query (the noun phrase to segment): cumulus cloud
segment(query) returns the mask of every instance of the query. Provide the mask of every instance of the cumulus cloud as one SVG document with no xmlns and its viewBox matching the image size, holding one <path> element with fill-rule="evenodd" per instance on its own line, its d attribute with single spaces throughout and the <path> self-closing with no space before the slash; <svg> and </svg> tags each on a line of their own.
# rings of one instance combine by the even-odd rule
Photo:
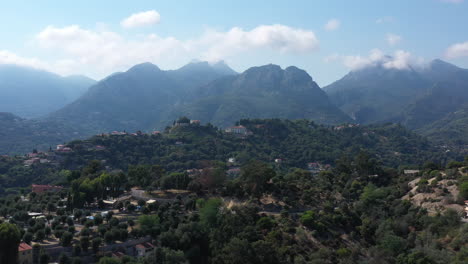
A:
<svg viewBox="0 0 468 264">
<path fill-rule="evenodd" d="M 386 39 L 387 43 L 391 46 L 394 46 L 401 42 L 402 38 L 401 36 L 395 34 L 389 33 L 386 35 Z"/>
<path fill-rule="evenodd" d="M 461 43 L 457 43 L 452 45 L 446 50 L 445 55 L 447 58 L 451 58 L 468 57 L 468 41 Z"/>
<path fill-rule="evenodd" d="M 121 21 L 121 26 L 125 28 L 131 28 L 147 26 L 156 24 L 160 22 L 160 15 L 157 11 L 153 10 L 142 12 L 141 12 L 133 14 L 130 16 Z"/>
<path fill-rule="evenodd" d="M 369 52 L 369 55 L 365 56 L 357 55 L 349 55 L 343 56 L 336 54 L 326 57 L 325 60 L 327 62 L 342 61 L 343 65 L 351 70 L 357 70 L 373 66 L 381 66 L 388 69 L 395 69 L 402 70 L 409 69 L 411 66 L 421 64 L 421 59 L 414 58 L 410 53 L 406 51 L 400 50 L 395 51 L 392 56 L 385 55 L 380 49 L 374 49 Z"/>
<path fill-rule="evenodd" d="M 329 31 L 333 31 L 338 29 L 340 27 L 341 23 L 338 19 L 330 19 L 325 25 L 325 27 L 324 25 L 325 30 Z"/>
<path fill-rule="evenodd" d="M 218 60 L 224 57 L 244 51 L 263 48 L 267 48 L 278 51 L 282 53 L 304 53 L 316 50 L 319 46 L 319 42 L 314 32 L 301 29 L 297 29 L 282 25 L 261 25 L 249 31 L 244 30 L 237 26 L 226 32 L 222 32 L 209 30 L 199 39 L 190 42 L 190 44 L 198 48 L 207 47 L 202 53 L 202 59 L 213 60 Z"/>
<path fill-rule="evenodd" d="M 137 63 L 148 61 L 167 66 L 186 62 L 193 58 L 199 58 L 210 61 L 225 59 L 254 50 L 268 50 L 282 54 L 286 53 L 301 54 L 311 52 L 318 49 L 319 42 L 314 32 L 302 29 L 294 28 L 283 25 L 262 25 L 249 30 L 236 27 L 226 31 L 207 30 L 197 38 L 186 40 L 180 40 L 173 37 L 162 37 L 155 34 L 150 34 L 138 39 L 130 39 L 119 34 L 105 29 L 100 31 L 85 29 L 77 25 L 73 25 L 65 27 L 48 26 L 36 35 L 35 39 L 40 47 L 54 52 L 54 55 L 61 55 L 65 57 L 63 63 L 76 69 L 90 67 L 100 75 L 104 75 L 116 70 L 123 70 Z M 67 64 L 67 58 L 72 58 Z"/>
</svg>

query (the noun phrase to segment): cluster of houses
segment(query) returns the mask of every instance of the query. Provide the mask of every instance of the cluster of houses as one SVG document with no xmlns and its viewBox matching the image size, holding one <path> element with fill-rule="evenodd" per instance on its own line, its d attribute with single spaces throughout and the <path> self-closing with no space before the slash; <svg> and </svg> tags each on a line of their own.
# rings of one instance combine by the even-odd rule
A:
<svg viewBox="0 0 468 264">
<path fill-rule="evenodd" d="M 69 147 L 68 147 L 65 145 L 59 144 L 61 145 L 57 145 L 56 147 L 56 151 L 59 152 L 63 152 L 68 153 L 66 152 L 70 152 L 73 150 Z"/>
<path fill-rule="evenodd" d="M 109 136 L 122 136 L 126 135 L 137 136 L 149 135 L 148 134 L 141 131 L 137 131 L 132 133 L 129 133 L 125 131 L 113 131 L 109 133 L 103 133 L 95 135 L 98 136 L 102 137 Z M 161 132 L 156 130 L 155 130 L 150 133 L 152 135 L 157 135 L 161 134 Z"/>
<path fill-rule="evenodd" d="M 26 160 L 23 161 L 24 166 L 27 167 L 31 166 L 35 164 L 41 164 L 50 163 L 53 158 L 54 155 L 52 153 L 46 152 L 34 152 L 26 154 Z"/>
<path fill-rule="evenodd" d="M 198 126 L 202 123 L 201 122 L 200 120 L 187 120 L 187 122 L 184 120 L 179 120 L 174 123 L 174 127 L 178 127 L 191 126 Z"/>
<path fill-rule="evenodd" d="M 359 127 L 359 124 L 347 124 L 345 125 L 335 126 L 333 129 L 337 131 L 347 128 L 350 128 Z"/>
</svg>

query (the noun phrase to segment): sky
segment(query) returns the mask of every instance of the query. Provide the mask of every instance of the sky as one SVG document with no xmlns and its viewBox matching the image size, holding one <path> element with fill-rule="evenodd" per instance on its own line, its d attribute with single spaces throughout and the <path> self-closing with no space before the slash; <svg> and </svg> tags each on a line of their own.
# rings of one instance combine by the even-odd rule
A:
<svg viewBox="0 0 468 264">
<path fill-rule="evenodd" d="M 433 59 L 439 58 L 468 69 L 468 0 L 303 0 L 210 1 L 206 0 L 188 1 L 183 0 L 173 1 L 140 0 L 130 1 L 109 0 L 91 1 L 86 0 L 74 1 L 32 1 L 18 0 L 14 1 L 2 1 L 0 12 L 0 64 L 17 64 L 43 69 L 63 75 L 82 74 L 98 80 L 118 71 L 124 71 L 138 63 L 151 62 L 163 69 L 175 69 L 195 60 L 215 62 L 223 60 L 236 71 L 241 72 L 251 67 L 272 63 L 285 67 L 293 65 L 306 70 L 320 86 L 324 86 L 344 76 L 347 72 L 382 62 L 388 68 L 406 69 L 415 65 L 423 65 Z"/>
</svg>

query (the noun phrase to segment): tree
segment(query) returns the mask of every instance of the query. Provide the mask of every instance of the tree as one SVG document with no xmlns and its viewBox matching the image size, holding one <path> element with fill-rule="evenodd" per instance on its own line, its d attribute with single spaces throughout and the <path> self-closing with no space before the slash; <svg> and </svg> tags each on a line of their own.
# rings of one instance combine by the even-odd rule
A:
<svg viewBox="0 0 468 264">
<path fill-rule="evenodd" d="M 152 236 L 156 236 L 159 231 L 160 219 L 158 215 L 141 215 L 138 219 L 142 232 L 143 233 L 147 234 L 151 234 Z"/>
<path fill-rule="evenodd" d="M 47 264 L 49 263 L 50 257 L 46 252 L 42 251 L 41 252 L 39 259 L 39 264 Z"/>
<path fill-rule="evenodd" d="M 98 264 L 120 264 L 120 261 L 117 260 L 113 258 L 109 257 L 104 257 L 99 260 Z"/>
<path fill-rule="evenodd" d="M 72 241 L 73 237 L 72 233 L 68 232 L 64 232 L 61 237 L 60 240 L 61 244 L 63 247 L 67 247 L 70 246 Z"/>
<path fill-rule="evenodd" d="M 28 244 L 30 244 L 33 238 L 33 234 L 29 232 L 26 232 L 23 237 L 23 241 Z"/>
<path fill-rule="evenodd" d="M 459 194 L 460 196 L 463 200 L 467 200 L 468 198 L 468 181 L 464 181 L 466 182 L 462 182 L 459 187 L 459 192 L 460 190 Z"/>
<path fill-rule="evenodd" d="M 73 255 L 76 256 L 80 256 L 81 254 L 81 250 L 82 250 L 80 246 L 81 245 L 76 244 L 75 246 L 74 244 L 73 251 Z"/>
<path fill-rule="evenodd" d="M 115 239 L 112 231 L 107 231 L 104 235 L 104 239 L 106 243 L 110 244 L 113 243 Z"/>
<path fill-rule="evenodd" d="M 222 202 L 220 199 L 212 198 L 207 201 L 199 211 L 200 217 L 201 222 L 207 226 L 209 227 L 215 225 L 218 214 L 219 208 L 221 206 Z"/>
<path fill-rule="evenodd" d="M 70 260 L 68 256 L 66 254 L 62 253 L 59 258 L 59 264 L 70 264 Z"/>
<path fill-rule="evenodd" d="M 98 238 L 94 238 L 92 241 L 92 248 L 94 253 L 96 254 L 99 250 L 99 248 L 102 242 L 101 238 L 97 237 Z"/>
<path fill-rule="evenodd" d="M 43 241 L 41 240 L 45 239 L 46 235 L 45 231 L 43 230 L 45 229 L 39 229 L 35 234 L 35 240 L 38 241 Z"/>
<path fill-rule="evenodd" d="M 87 236 L 82 236 L 80 239 L 80 245 L 83 251 L 86 252 L 88 251 L 89 245 L 90 244 L 89 237 Z"/>
<path fill-rule="evenodd" d="M 241 168 L 241 176 L 240 178 L 243 182 L 245 187 L 244 187 L 247 192 L 256 196 L 260 196 L 265 190 L 268 181 L 276 175 L 275 171 L 266 164 L 262 162 L 258 161 L 252 161 Z"/>
<path fill-rule="evenodd" d="M 20 244 L 21 235 L 20 231 L 16 225 L 9 223 L 2 223 L 0 226 L 0 263 L 5 264 L 16 264 L 17 260 L 18 250 L 19 242 Z"/>
<path fill-rule="evenodd" d="M 190 179 L 186 173 L 178 173 L 174 172 L 161 178 L 160 181 L 161 188 L 166 189 L 172 189 L 170 188 L 179 189 L 186 189 L 190 181 Z"/>
</svg>

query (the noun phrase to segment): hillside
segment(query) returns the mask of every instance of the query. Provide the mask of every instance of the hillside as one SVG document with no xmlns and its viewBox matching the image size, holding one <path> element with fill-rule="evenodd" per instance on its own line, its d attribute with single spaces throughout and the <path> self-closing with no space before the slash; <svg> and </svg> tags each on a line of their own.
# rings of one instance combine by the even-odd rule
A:
<svg viewBox="0 0 468 264">
<path fill-rule="evenodd" d="M 127 135 L 121 136 L 115 135 L 95 136 L 85 141 L 74 141 L 67 144 L 75 151 L 66 155 L 68 164 L 72 166 L 82 166 L 83 156 L 88 160 L 106 160 L 107 165 L 120 169 L 124 169 L 131 163 L 155 163 L 164 164 L 169 169 L 190 169 L 205 160 L 226 160 L 231 157 L 244 161 L 255 159 L 270 162 L 280 158 L 285 167 L 291 166 L 305 168 L 309 162 L 319 162 L 325 164 L 332 164 L 343 155 L 355 155 L 364 150 L 377 157 L 387 166 L 393 166 L 417 164 L 423 161 L 432 159 L 442 161 L 449 158 L 431 146 L 427 140 L 397 125 L 339 127 L 335 129 L 318 125 L 310 121 L 302 120 L 297 121 L 274 119 L 270 120 L 243 120 L 239 122 L 254 134 L 250 136 L 244 137 L 229 133 L 222 132 L 211 126 L 201 126 L 175 127 L 158 136 L 146 135 Z M 94 150 L 95 145 L 104 146 L 106 150 L 100 151 Z"/>
<path fill-rule="evenodd" d="M 468 167 L 453 167 L 440 170 L 436 170 L 419 173 L 418 177 L 408 183 L 409 191 L 402 199 L 410 201 L 414 205 L 427 209 L 430 215 L 434 215 L 445 212 L 451 209 L 463 215 L 466 207 L 462 205 L 463 193 L 460 194 L 462 183 L 468 181 Z"/>
<path fill-rule="evenodd" d="M 426 136 L 432 140 L 436 142 L 443 143 L 448 143 L 459 146 L 463 148 L 468 145 L 468 106 L 465 105 L 456 111 L 448 114 L 438 120 L 423 127 L 417 131 L 421 134 Z"/>
<path fill-rule="evenodd" d="M 10 112 L 15 114 L 24 118 L 42 117 L 62 107 L 76 99 L 86 92 L 87 88 L 94 84 L 95 81 L 84 76 L 72 76 L 64 77 L 48 72 L 31 68 L 13 65 L 0 65 L 0 112 Z"/>
<path fill-rule="evenodd" d="M 0 156 L 0 226 L 4 229 L 16 227 L 25 230 L 21 240 L 41 247 L 50 260 L 75 259 L 116 263 L 104 257 L 109 248 L 131 263 L 144 264 L 163 259 L 170 263 L 354 263 L 464 263 L 466 259 L 467 237 L 466 219 L 450 208 L 461 209 L 460 201 L 468 198 L 468 180 L 465 175 L 467 162 L 450 162 L 443 166 L 429 160 L 445 159 L 444 154 L 432 152 L 425 140 L 398 125 L 324 127 L 305 120 L 274 120 L 240 120 L 241 124 L 252 132 L 240 135 L 218 131 L 213 126 L 175 125 L 164 132 L 151 135 L 141 134 L 102 135 L 66 144 L 68 149 L 29 154 L 27 158 Z M 432 192 L 447 197 L 447 207 L 439 213 L 428 211 L 439 197 L 430 196 Z M 44 192 L 29 188 L 30 183 L 47 183 L 62 184 L 57 191 Z M 150 254 L 137 258 L 132 254 L 135 243 L 149 242 Z M 50 226 L 40 218 L 30 221 L 28 211 L 51 215 Z M 418 175 L 385 166 L 400 167 L 410 163 L 420 170 Z M 420 194 L 428 196 L 424 203 L 418 203 Z M 417 181 L 414 195 L 407 194 Z M 45 161 L 28 163 L 37 158 Z M 336 158 L 329 166 L 324 163 Z M 61 248 L 59 252 L 49 245 Z"/>
<path fill-rule="evenodd" d="M 305 71 L 292 66 L 283 70 L 278 65 L 267 65 L 251 68 L 239 75 L 221 78 L 201 87 L 197 91 L 198 96 L 192 101 L 175 109 L 169 117 L 173 119 L 181 115 L 185 115 L 221 126 L 226 126 L 241 118 L 273 118 L 296 119 L 309 119 L 322 124 L 337 124 L 351 121 L 348 117 L 333 105 L 325 94 Z"/>
<path fill-rule="evenodd" d="M 34 149 L 46 150 L 58 143 L 63 143 L 73 138 L 78 138 L 84 136 L 77 131 L 59 122 L 39 120 L 29 120 L 21 118 L 10 113 L 0 113 L 0 125 L 2 128 L 0 132 L 0 154 L 23 154 L 31 151 Z"/>
</svg>

